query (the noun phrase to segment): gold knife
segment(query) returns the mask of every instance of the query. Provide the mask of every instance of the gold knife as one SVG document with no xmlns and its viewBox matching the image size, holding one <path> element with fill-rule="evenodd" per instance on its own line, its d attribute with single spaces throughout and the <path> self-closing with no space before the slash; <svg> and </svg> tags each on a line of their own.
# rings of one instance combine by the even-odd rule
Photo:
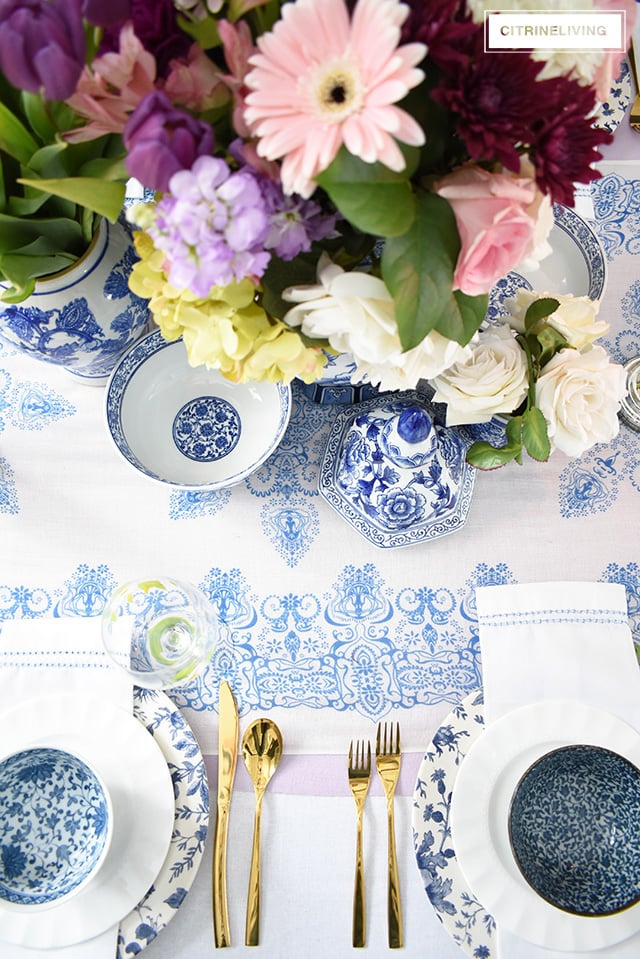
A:
<svg viewBox="0 0 640 959">
<path fill-rule="evenodd" d="M 214 836 L 213 867 L 213 904 L 214 938 L 216 947 L 225 947 L 231 944 L 229 928 L 226 873 L 228 817 L 237 760 L 239 722 L 235 699 L 228 683 L 224 681 L 220 684 L 219 701 L 218 781 L 217 808 Z"/>
</svg>

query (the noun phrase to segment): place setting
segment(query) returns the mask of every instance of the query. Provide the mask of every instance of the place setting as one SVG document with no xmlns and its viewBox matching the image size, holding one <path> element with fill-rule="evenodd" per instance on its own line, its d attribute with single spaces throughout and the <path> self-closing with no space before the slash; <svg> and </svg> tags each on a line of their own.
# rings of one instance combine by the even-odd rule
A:
<svg viewBox="0 0 640 959">
<path fill-rule="evenodd" d="M 164 690 L 192 676 L 210 654 L 218 635 L 217 622 L 205 598 L 187 584 L 157 580 L 125 585 L 114 593 L 102 617 L 19 620 L 4 624 L 0 640 L 0 682 L 3 692 L 3 757 L 0 761 L 0 800 L 3 852 L 0 867 L 0 937 L 3 955 L 15 959 L 40 954 L 124 956 L 142 951 L 173 917 L 190 888 L 202 860 L 209 819 L 208 786 L 203 758 L 192 730 Z M 142 612 L 141 596 L 156 597 L 155 627 L 145 633 L 150 643 L 146 652 L 129 642 L 143 634 L 132 627 Z M 183 643 L 186 633 L 197 625 L 197 615 L 207 632 L 195 632 L 187 654 Z M 123 596 L 130 601 L 126 629 L 123 625 Z M 169 635 L 157 625 L 169 616 Z"/>
<path fill-rule="evenodd" d="M 564 583 L 478 587 L 476 594 L 484 689 L 468 696 L 440 725 L 421 763 L 414 794 L 413 827 L 416 862 L 429 900 L 448 932 L 467 955 L 532 959 L 580 956 L 606 950 L 608 959 L 636 954 L 640 929 L 640 861 L 635 834 L 640 795 L 639 677 L 623 587 L 610 583 Z"/>
</svg>

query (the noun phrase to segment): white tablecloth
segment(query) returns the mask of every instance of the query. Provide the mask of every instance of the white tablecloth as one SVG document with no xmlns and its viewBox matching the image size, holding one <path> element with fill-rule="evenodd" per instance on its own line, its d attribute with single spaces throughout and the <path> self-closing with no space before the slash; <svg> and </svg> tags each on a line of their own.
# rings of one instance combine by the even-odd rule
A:
<svg viewBox="0 0 640 959">
<path fill-rule="evenodd" d="M 0 348 L 0 620 L 45 616 L 97 616 L 115 584 L 141 573 L 164 572 L 192 580 L 206 591 L 227 621 L 232 634 L 199 682 L 171 695 L 190 722 L 206 755 L 216 751 L 218 681 L 229 678 L 239 701 L 242 730 L 255 715 L 273 715 L 283 731 L 286 758 L 264 801 L 264 955 L 349 956 L 356 811 L 346 783 L 346 755 L 351 737 L 373 736 L 379 719 L 399 719 L 407 755 L 397 808 L 407 956 L 459 957 L 423 891 L 413 858 L 410 824 L 412 775 L 438 724 L 454 704 L 482 682 L 474 592 L 476 585 L 570 579 L 624 583 L 634 637 L 640 641 L 640 566 L 637 517 L 640 504 L 640 436 L 625 427 L 610 445 L 596 448 L 575 462 L 556 452 L 548 464 L 525 463 L 478 476 L 467 524 L 451 536 L 401 550 L 378 550 L 345 523 L 316 493 L 319 464 L 335 410 L 314 405 L 298 392 L 286 439 L 267 465 L 235 489 L 213 494 L 173 493 L 140 477 L 118 458 L 105 434 L 102 390 L 79 385 L 63 370 Z M 595 227 L 606 249 L 609 277 L 602 313 L 613 325 L 604 343 L 618 361 L 640 352 L 640 162 L 602 167 L 607 175 L 594 186 Z M 203 959 L 212 948 L 207 862 L 171 925 L 148 946 L 148 959 Z M 371 955 L 387 954 L 385 926 L 386 833 L 381 789 L 376 782 L 366 811 Z M 231 824 L 232 952 L 241 953 L 253 799 L 240 768 Z"/>
</svg>

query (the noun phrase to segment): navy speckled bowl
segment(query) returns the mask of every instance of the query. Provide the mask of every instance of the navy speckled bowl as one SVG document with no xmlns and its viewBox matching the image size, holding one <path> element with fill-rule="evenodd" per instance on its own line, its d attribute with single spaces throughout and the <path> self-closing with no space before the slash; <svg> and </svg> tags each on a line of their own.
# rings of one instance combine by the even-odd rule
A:
<svg viewBox="0 0 640 959">
<path fill-rule="evenodd" d="M 603 916 L 619 912 L 640 900 L 640 771 L 622 756 L 603 748 L 587 745 L 572 745 L 555 750 L 537 760 L 522 777 L 514 792 L 509 817 L 509 831 L 513 854 L 522 874 L 531 887 L 543 898 L 558 908 L 576 915 Z"/>
</svg>

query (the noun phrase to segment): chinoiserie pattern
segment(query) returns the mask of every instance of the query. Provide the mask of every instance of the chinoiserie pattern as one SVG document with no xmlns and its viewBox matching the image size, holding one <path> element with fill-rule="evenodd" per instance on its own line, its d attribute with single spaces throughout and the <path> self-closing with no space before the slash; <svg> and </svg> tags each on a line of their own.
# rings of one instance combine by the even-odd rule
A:
<svg viewBox="0 0 640 959">
<path fill-rule="evenodd" d="M 204 673 L 193 682 L 170 693 L 172 701 L 197 713 L 216 709 L 218 684 L 223 677 L 231 680 L 241 711 L 304 707 L 356 713 L 374 720 L 394 710 L 456 702 L 482 684 L 474 587 L 516 582 L 507 564 L 480 565 L 471 570 L 459 590 L 444 583 L 414 583 L 395 590 L 373 563 L 360 567 L 346 565 L 328 594 L 286 592 L 261 595 L 239 570 L 210 569 L 199 585 L 210 599 L 229 630 Z M 57 590 L 0 583 L 0 628 L 3 619 L 49 616 L 98 616 L 118 581 L 106 564 L 93 568 L 81 564 Z M 625 585 L 630 620 L 636 643 L 640 648 L 640 565 L 633 563 L 623 566 L 611 564 L 602 571 L 601 580 Z"/>
</svg>

